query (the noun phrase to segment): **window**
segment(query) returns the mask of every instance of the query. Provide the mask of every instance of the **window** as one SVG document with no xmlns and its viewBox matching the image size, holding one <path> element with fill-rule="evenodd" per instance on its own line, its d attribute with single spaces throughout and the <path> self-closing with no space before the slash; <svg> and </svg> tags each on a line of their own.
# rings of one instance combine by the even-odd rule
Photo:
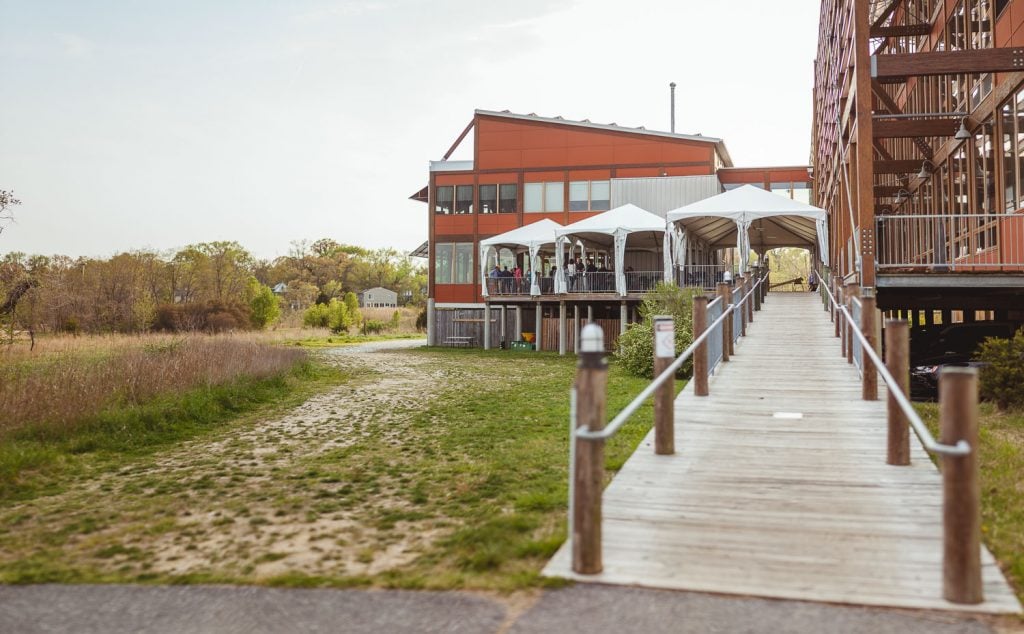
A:
<svg viewBox="0 0 1024 634">
<path fill-rule="evenodd" d="M 518 186 L 515 184 L 501 184 L 500 188 L 499 213 L 516 213 L 518 210 Z"/>
<path fill-rule="evenodd" d="M 574 181 L 569 183 L 569 211 L 605 211 L 610 209 L 610 181 Z"/>
<path fill-rule="evenodd" d="M 517 200 L 518 186 L 514 184 L 502 184 L 500 185 L 480 185 L 479 189 L 480 201 L 480 213 L 484 214 L 503 213 L 515 213 L 518 211 L 517 206 Z"/>
<path fill-rule="evenodd" d="M 455 214 L 471 214 L 473 211 L 473 185 L 457 185 L 456 189 L 454 211 Z"/>
<path fill-rule="evenodd" d="M 435 284 L 473 284 L 473 243 L 437 243 L 435 247 Z"/>
<path fill-rule="evenodd" d="M 437 186 L 435 189 L 435 213 L 440 214 L 448 215 L 453 213 L 454 191 L 454 186 Z"/>
<path fill-rule="evenodd" d="M 543 183 L 525 183 L 524 188 L 524 212 L 564 212 L 564 182 L 545 182 Z"/>
<path fill-rule="evenodd" d="M 497 203 L 498 197 L 497 193 L 498 189 L 498 185 L 480 185 L 479 189 L 480 205 L 480 214 L 492 214 L 498 212 L 498 207 Z"/>
<path fill-rule="evenodd" d="M 1004 209 L 1008 214 L 1016 210 L 1017 201 L 1016 188 L 1016 168 L 1017 158 L 1014 144 L 1015 138 L 1015 121 L 1014 104 L 1012 100 L 1001 107 L 1001 119 L 1003 154 L 1003 177 Z"/>
</svg>

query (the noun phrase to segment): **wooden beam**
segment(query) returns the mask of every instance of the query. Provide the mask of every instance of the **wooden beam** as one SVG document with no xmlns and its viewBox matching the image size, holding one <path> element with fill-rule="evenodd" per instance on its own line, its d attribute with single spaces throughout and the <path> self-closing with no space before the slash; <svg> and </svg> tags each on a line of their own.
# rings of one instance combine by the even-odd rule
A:
<svg viewBox="0 0 1024 634">
<path fill-rule="evenodd" d="M 883 38 L 907 36 L 921 36 L 930 34 L 932 27 L 930 24 L 914 24 L 910 25 L 904 25 L 873 27 L 871 30 L 871 38 Z"/>
<path fill-rule="evenodd" d="M 467 135 L 473 128 L 475 123 L 475 118 L 469 122 L 469 123 L 463 131 L 444 155 L 442 160 L 447 160 L 454 152 Z"/>
<path fill-rule="evenodd" d="M 907 76 L 930 76 L 937 75 L 1017 71 L 1024 70 L 1024 48 L 993 48 L 989 49 L 878 55 L 872 56 L 872 77 L 883 83 L 902 82 Z"/>
<path fill-rule="evenodd" d="M 873 127 L 874 138 L 903 138 L 926 137 L 952 137 L 958 129 L 961 120 L 957 118 L 937 118 L 935 119 L 898 119 L 888 120 L 882 119 L 874 122 Z"/>
<path fill-rule="evenodd" d="M 880 13 L 878 17 L 871 26 L 870 30 L 873 32 L 874 30 L 883 26 L 888 18 L 892 15 L 902 2 L 902 0 L 892 0 L 888 6 Z"/>
<path fill-rule="evenodd" d="M 872 79 L 872 91 L 886 109 L 893 114 L 902 114 L 902 110 L 889 94 L 885 90 L 883 85 L 876 80 Z M 914 143 L 926 158 L 931 159 L 934 157 L 934 152 L 930 145 L 920 138 L 914 138 Z"/>
<path fill-rule="evenodd" d="M 877 185 L 873 189 L 875 198 L 888 198 L 895 197 L 898 191 L 902 190 L 906 193 L 908 191 L 906 187 L 901 185 L 899 186 Z"/>
<path fill-rule="evenodd" d="M 915 173 L 919 171 L 923 163 L 924 159 L 911 159 L 907 160 L 876 160 L 874 164 L 874 170 L 875 174 L 906 174 Z"/>
</svg>

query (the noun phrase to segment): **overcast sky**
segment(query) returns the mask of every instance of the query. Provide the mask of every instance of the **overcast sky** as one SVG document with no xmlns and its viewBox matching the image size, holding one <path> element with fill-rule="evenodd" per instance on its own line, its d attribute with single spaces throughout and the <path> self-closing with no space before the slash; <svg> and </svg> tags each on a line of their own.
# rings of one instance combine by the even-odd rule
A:
<svg viewBox="0 0 1024 634">
<path fill-rule="evenodd" d="M 330 237 L 340 242 L 410 250 L 426 239 L 427 209 L 406 198 L 427 183 L 427 161 L 440 158 L 479 107 L 669 130 L 668 82 L 677 82 L 677 131 L 723 137 L 736 165 L 794 165 L 808 162 L 818 0 L 727 0 L 716 1 L 526 0 L 510 3 L 475 0 L 148 0 L 0 0 L 0 189 L 13 189 L 22 201 L 16 224 L 0 234 L 0 251 L 100 256 L 141 248 L 169 249 L 200 241 L 237 240 L 262 258 L 286 254 L 291 240 Z"/>
</svg>

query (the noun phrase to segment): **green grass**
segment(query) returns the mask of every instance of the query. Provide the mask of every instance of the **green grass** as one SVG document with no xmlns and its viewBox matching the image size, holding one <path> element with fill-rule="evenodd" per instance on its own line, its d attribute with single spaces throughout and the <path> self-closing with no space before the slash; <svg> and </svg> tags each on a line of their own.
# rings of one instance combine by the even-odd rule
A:
<svg viewBox="0 0 1024 634">
<path fill-rule="evenodd" d="M 1024 412 L 999 413 L 991 404 L 983 403 L 981 407 L 980 430 L 980 468 L 982 499 L 982 531 L 985 542 L 999 561 L 1004 572 L 1014 587 L 1019 598 L 1024 602 Z M 916 406 L 923 419 L 938 438 L 938 405 L 929 403 Z"/>
<path fill-rule="evenodd" d="M 245 414 L 264 410 L 268 404 L 295 405 L 317 390 L 344 379 L 339 370 L 309 361 L 300 363 L 283 375 L 265 379 L 244 378 L 227 384 L 196 389 L 177 394 L 167 394 L 137 406 L 109 408 L 68 428 L 40 425 L 19 428 L 0 439 L 0 500 L 22 500 L 62 490 L 67 482 L 89 470 L 110 468 L 214 431 L 224 424 Z"/>
<path fill-rule="evenodd" d="M 250 583 L 290 587 L 455 588 L 508 591 L 563 583 L 540 577 L 540 570 L 566 538 L 569 389 L 575 373 L 575 359 L 547 353 L 438 349 L 419 349 L 382 354 L 374 359 L 400 359 L 429 377 L 429 386 L 393 402 L 356 396 L 356 388 L 343 387 L 315 412 L 294 411 L 288 424 L 266 425 L 268 409 L 257 407 L 242 417 L 226 398 L 223 418 L 167 430 L 161 422 L 126 435 L 119 430 L 116 415 L 75 440 L 52 443 L 38 438 L 19 441 L 54 453 L 47 477 L 33 476 L 34 488 L 20 488 L 21 503 L 0 505 L 0 582 Z M 648 402 L 606 447 L 608 477 L 623 464 L 651 426 L 652 406 Z M 607 416 L 612 417 L 648 383 L 610 365 Z M 276 412 L 338 381 L 337 375 L 324 376 L 289 376 Z M 359 379 L 349 383 L 369 387 L 379 369 L 345 364 L 341 371 Z M 200 564 L 180 570 L 168 568 L 167 555 L 199 557 Z M 317 553 L 318 561 L 294 564 L 291 555 Z M 179 450 L 183 439 L 193 439 L 195 448 Z M 75 445 L 88 447 L 86 454 L 71 451 Z M 306 536 L 297 542 L 288 541 L 299 531 Z M 332 362 L 356 364 L 346 357 Z"/>
</svg>

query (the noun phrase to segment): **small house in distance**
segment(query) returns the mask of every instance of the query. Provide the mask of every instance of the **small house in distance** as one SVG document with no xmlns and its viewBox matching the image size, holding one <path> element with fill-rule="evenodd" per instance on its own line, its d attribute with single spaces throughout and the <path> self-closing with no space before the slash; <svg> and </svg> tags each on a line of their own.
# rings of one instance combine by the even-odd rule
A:
<svg viewBox="0 0 1024 634">
<path fill-rule="evenodd" d="M 374 287 L 363 291 L 358 294 L 359 304 L 361 308 L 396 308 L 398 296 L 397 292 L 381 287 Z"/>
</svg>

